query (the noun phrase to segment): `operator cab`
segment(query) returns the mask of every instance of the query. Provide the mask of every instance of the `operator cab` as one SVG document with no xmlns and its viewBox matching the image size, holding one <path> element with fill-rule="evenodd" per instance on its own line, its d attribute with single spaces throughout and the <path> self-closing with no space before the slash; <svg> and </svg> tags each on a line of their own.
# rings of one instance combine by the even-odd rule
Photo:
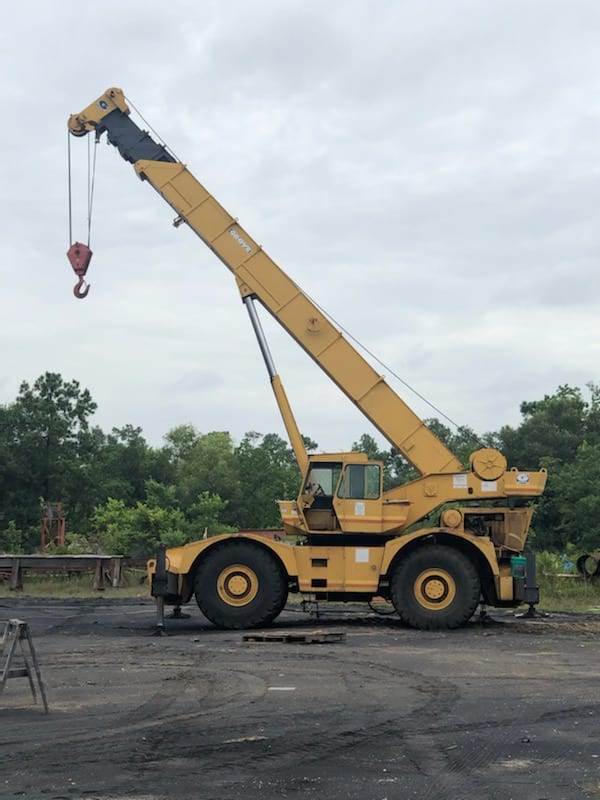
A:
<svg viewBox="0 0 600 800">
<path fill-rule="evenodd" d="M 368 532 L 381 532 L 381 504 L 383 468 L 381 462 L 367 462 L 364 454 L 340 454 L 339 458 L 327 460 L 327 456 L 309 460 L 298 504 L 305 521 L 307 529 L 311 531 Z M 379 525 L 376 530 L 373 526 L 379 518 Z"/>
</svg>

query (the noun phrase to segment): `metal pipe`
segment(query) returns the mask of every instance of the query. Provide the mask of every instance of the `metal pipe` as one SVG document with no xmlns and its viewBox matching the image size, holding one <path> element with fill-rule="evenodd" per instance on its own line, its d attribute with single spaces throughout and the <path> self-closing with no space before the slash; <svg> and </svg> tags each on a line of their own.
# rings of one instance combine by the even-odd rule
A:
<svg viewBox="0 0 600 800">
<path fill-rule="evenodd" d="M 275 377 L 277 373 L 271 353 L 259 318 L 256 310 L 252 296 L 244 296 L 243 302 L 248 312 L 259 346 L 262 355 L 271 381 Z"/>
</svg>

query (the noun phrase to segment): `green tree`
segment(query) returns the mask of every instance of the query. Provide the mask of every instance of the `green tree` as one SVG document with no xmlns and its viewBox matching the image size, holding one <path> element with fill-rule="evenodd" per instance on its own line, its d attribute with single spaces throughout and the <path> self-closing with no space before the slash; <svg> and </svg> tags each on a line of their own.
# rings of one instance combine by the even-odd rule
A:
<svg viewBox="0 0 600 800">
<path fill-rule="evenodd" d="M 503 426 L 498 435 L 500 446 L 511 464 L 525 469 L 543 467 L 548 468 L 548 480 L 545 492 L 537 503 L 534 519 L 535 543 L 537 548 L 563 551 L 568 544 L 583 548 L 588 546 L 599 547 L 600 541 L 597 519 L 600 508 L 598 493 L 600 473 L 597 460 L 600 453 L 600 400 L 598 387 L 589 384 L 590 400 L 586 400 L 581 389 L 562 384 L 553 395 L 546 395 L 541 401 L 525 402 L 520 406 L 524 421 L 517 427 Z"/>
<path fill-rule="evenodd" d="M 384 463 L 384 490 L 388 490 L 397 486 L 402 485 L 416 478 L 419 474 L 403 455 L 394 447 L 381 449 L 374 438 L 368 434 L 363 434 L 358 441 L 353 443 L 352 451 L 365 453 L 370 459 L 379 460 Z M 435 418 L 423 420 L 432 433 L 466 466 L 468 466 L 470 454 L 482 446 L 481 439 L 468 427 L 459 428 L 455 433 L 448 427 Z"/>
<path fill-rule="evenodd" d="M 4 529 L 0 530 L 0 552 L 11 554 L 17 554 L 23 552 L 23 534 L 17 527 L 14 520 L 10 520 Z"/>
<path fill-rule="evenodd" d="M 538 468 L 544 460 L 553 459 L 555 463 L 565 464 L 573 460 L 586 435 L 586 419 L 590 406 L 584 399 L 580 389 L 563 385 L 552 395 L 546 395 L 541 401 L 524 401 L 520 408 L 523 420 L 518 427 L 504 426 L 499 431 L 501 448 L 509 463 L 523 469 L 531 469 Z"/>
<path fill-rule="evenodd" d="M 158 544 L 162 542 L 169 547 L 181 545 L 186 542 L 188 526 L 181 510 L 176 508 L 165 508 L 156 506 L 150 501 L 143 503 L 138 501 L 134 506 L 127 506 L 124 501 L 110 498 L 105 504 L 96 508 L 93 515 L 93 521 L 98 533 L 98 539 L 104 552 L 113 555 L 122 555 L 134 557 L 149 557 L 155 554 Z"/>
<path fill-rule="evenodd" d="M 103 502 L 109 497 L 123 500 L 128 504 L 145 499 L 148 480 L 152 480 L 169 485 L 173 483 L 175 478 L 175 471 L 166 452 L 152 449 L 143 437 L 141 428 L 127 425 L 122 428 L 113 428 L 108 436 L 101 435 L 101 441 L 97 444 L 95 457 L 90 464 L 90 471 L 94 479 L 87 500 L 89 513 L 93 507 Z"/>
<path fill-rule="evenodd" d="M 171 430 L 165 438 L 166 444 L 164 450 L 168 456 L 174 472 L 173 482 L 177 487 L 177 493 L 180 506 L 185 509 L 191 507 L 204 492 L 221 497 L 227 504 L 235 503 L 239 490 L 239 484 L 233 440 L 228 432 L 215 431 L 205 434 L 200 433 L 191 426 L 185 425 Z"/>
<path fill-rule="evenodd" d="M 201 435 L 192 424 L 183 424 L 172 429 L 164 436 L 165 444 L 164 448 L 171 461 L 176 464 L 185 460 L 200 440 Z"/>
<path fill-rule="evenodd" d="M 281 520 L 276 500 L 295 498 L 298 493 L 300 479 L 299 472 L 293 451 L 281 437 L 276 434 L 262 434 L 255 432 L 247 432 L 235 452 L 240 487 L 237 504 L 229 509 L 226 516 L 230 524 L 240 528 L 276 528 L 281 526 Z"/>
<path fill-rule="evenodd" d="M 600 444 L 590 445 L 584 442 L 578 450 L 575 459 L 560 470 L 560 482 L 555 488 L 555 502 L 559 506 L 560 520 L 557 531 L 559 535 L 554 537 L 553 546 L 558 549 L 565 549 L 568 543 L 577 543 L 582 550 L 595 550 L 600 548 Z"/>
<path fill-rule="evenodd" d="M 18 499 L 20 487 L 15 468 L 14 459 L 19 454 L 14 442 L 14 411 L 12 407 L 1 405 L 0 411 L 0 528 L 8 522 L 18 506 Z"/>
<path fill-rule="evenodd" d="M 222 500 L 219 495 L 203 491 L 198 498 L 189 508 L 186 515 L 190 523 L 189 540 L 198 539 L 205 535 L 212 535 L 229 532 L 236 532 L 237 528 L 225 524 L 222 520 L 228 503 Z"/>
<path fill-rule="evenodd" d="M 449 451 L 459 459 L 466 469 L 469 465 L 470 456 L 474 452 L 482 447 L 493 447 L 492 435 L 489 434 L 483 437 L 479 437 L 472 429 L 467 426 L 462 426 L 454 431 L 436 418 L 425 419 L 425 423 L 435 436 L 446 446 Z"/>
<path fill-rule="evenodd" d="M 351 448 L 353 452 L 357 452 L 364 453 L 369 459 L 382 461 L 384 465 L 383 487 L 385 491 L 408 481 L 417 476 L 417 473 L 395 448 L 381 449 L 374 437 L 369 434 L 363 433 L 358 441 L 354 442 Z"/>
<path fill-rule="evenodd" d="M 85 478 L 85 468 L 93 453 L 95 438 L 90 432 L 89 419 L 96 409 L 96 405 L 87 389 L 82 389 L 77 381 L 64 381 L 58 373 L 46 372 L 31 385 L 23 381 L 15 402 L 3 409 L 0 415 L 1 441 L 0 447 L 5 457 L 4 466 L 0 474 L 5 518 L 15 519 L 15 524 L 29 534 L 29 546 L 36 543 L 31 539 L 39 537 L 40 509 L 39 498 L 58 500 L 75 505 L 82 491 Z"/>
</svg>

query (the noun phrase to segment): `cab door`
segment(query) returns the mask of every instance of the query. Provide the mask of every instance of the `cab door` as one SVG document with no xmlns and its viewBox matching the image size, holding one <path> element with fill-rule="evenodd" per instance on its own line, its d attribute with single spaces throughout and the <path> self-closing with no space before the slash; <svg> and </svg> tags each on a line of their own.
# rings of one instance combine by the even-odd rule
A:
<svg viewBox="0 0 600 800">
<path fill-rule="evenodd" d="M 342 531 L 350 533 L 379 533 L 383 532 L 382 507 L 382 467 L 380 463 L 361 463 L 359 464 L 346 464 L 341 477 L 333 504 Z"/>
</svg>

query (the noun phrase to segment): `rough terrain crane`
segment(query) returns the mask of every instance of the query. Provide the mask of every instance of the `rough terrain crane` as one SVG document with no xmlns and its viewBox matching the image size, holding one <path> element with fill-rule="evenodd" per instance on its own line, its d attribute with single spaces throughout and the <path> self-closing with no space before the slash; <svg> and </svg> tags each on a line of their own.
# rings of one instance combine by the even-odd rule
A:
<svg viewBox="0 0 600 800">
<path fill-rule="evenodd" d="M 506 458 L 493 448 L 475 450 L 467 470 L 309 298 L 170 151 L 133 121 L 122 89 L 111 88 L 81 112 L 70 117 L 67 126 L 73 136 L 103 135 L 176 212 L 175 227 L 185 222 L 233 273 L 256 335 L 302 478 L 297 499 L 278 501 L 286 539 L 273 541 L 251 533 L 219 535 L 167 550 L 166 591 L 156 589 L 155 560 L 148 562 L 155 594 L 166 595 L 166 603 L 179 606 L 195 598 L 204 616 L 222 628 L 249 628 L 269 625 L 283 609 L 290 591 L 314 600 L 371 601 L 378 596 L 390 600 L 402 620 L 419 629 L 455 628 L 469 621 L 480 602 L 496 607 L 515 607 L 524 602 L 537 603 L 535 579 L 528 575 L 523 554 L 532 515 L 532 500 L 543 492 L 547 472 L 507 468 Z M 308 454 L 275 367 L 258 317 L 255 300 L 267 310 L 420 475 L 414 480 L 385 492 L 383 488 L 383 464 L 359 453 Z M 85 244 L 74 243 L 68 254 L 79 280 L 74 294 L 84 297 L 83 281 L 91 253 Z M 428 520 L 436 513 L 435 525 Z"/>
</svg>

